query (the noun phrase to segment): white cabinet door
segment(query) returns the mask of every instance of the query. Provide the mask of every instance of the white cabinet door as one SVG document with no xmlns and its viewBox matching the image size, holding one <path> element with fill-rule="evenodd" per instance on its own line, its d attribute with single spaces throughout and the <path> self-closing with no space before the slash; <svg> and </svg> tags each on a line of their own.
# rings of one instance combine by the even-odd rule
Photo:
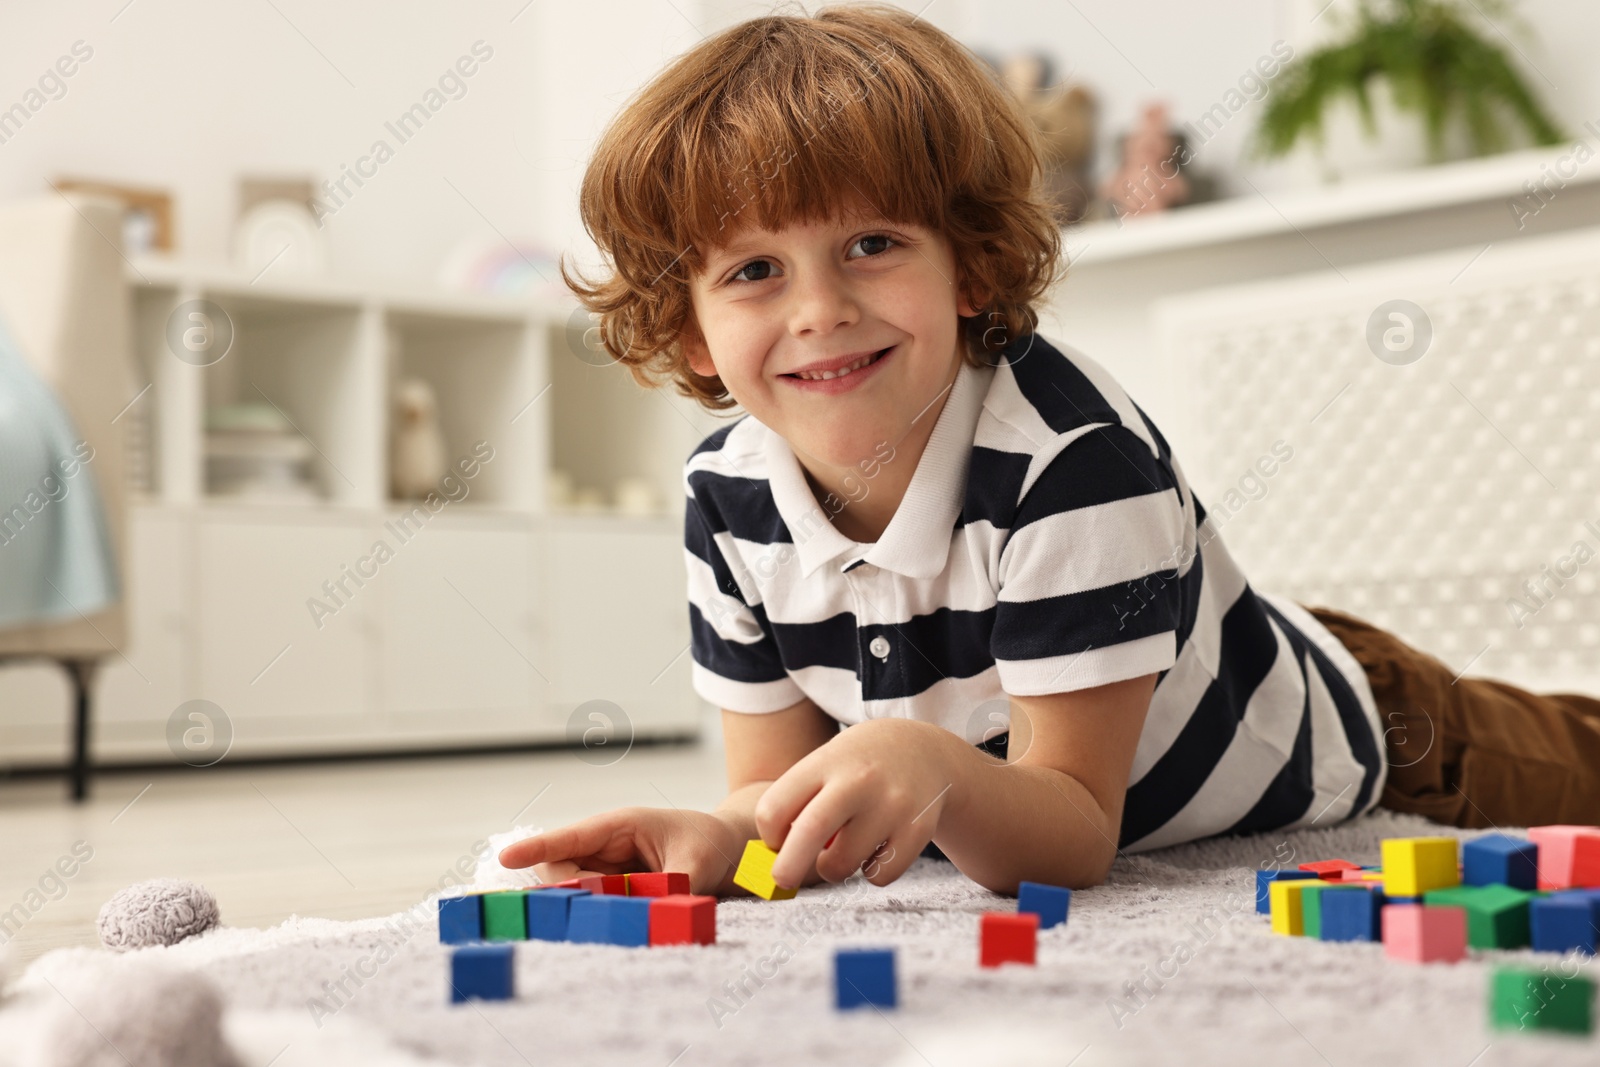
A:
<svg viewBox="0 0 1600 1067">
<path fill-rule="evenodd" d="M 556 668 L 554 697 L 563 720 L 586 701 L 606 700 L 622 708 L 637 735 L 691 732 L 699 726 L 700 706 L 690 684 L 689 638 L 681 534 L 675 522 L 558 516 L 548 519 L 546 626 Z"/>
<path fill-rule="evenodd" d="M 360 579 L 357 573 L 375 538 L 368 517 L 306 513 L 303 517 L 265 509 L 234 515 L 219 509 L 202 512 L 197 529 L 197 632 L 198 692 L 193 695 L 216 703 L 232 723 L 236 752 L 309 747 L 369 730 L 375 639 L 372 621 L 378 609 L 378 593 L 371 586 L 383 577 Z"/>
<path fill-rule="evenodd" d="M 166 721 L 186 697 L 185 644 L 191 631 L 189 599 L 193 527 L 186 511 L 140 506 L 130 512 L 127 572 L 124 576 L 129 637 L 119 653 L 104 660 L 96 692 L 96 758 L 150 758 L 163 754 Z"/>
<path fill-rule="evenodd" d="M 428 725 L 418 717 L 431 712 L 443 729 L 455 726 L 463 735 L 522 721 L 525 726 L 533 714 L 536 689 L 542 693 L 553 668 L 535 642 L 532 534 L 528 528 L 485 529 L 481 524 L 447 526 L 443 515 L 396 547 L 394 558 L 383 567 L 383 705 L 386 719 L 400 719 L 419 729 Z"/>
</svg>

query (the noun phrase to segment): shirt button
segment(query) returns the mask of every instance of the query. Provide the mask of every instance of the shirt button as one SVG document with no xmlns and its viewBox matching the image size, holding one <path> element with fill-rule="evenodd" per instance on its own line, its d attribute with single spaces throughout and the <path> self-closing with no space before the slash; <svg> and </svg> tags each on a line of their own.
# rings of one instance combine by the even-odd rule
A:
<svg viewBox="0 0 1600 1067">
<path fill-rule="evenodd" d="M 884 636 L 878 635 L 869 643 L 869 649 L 873 655 L 882 660 L 887 660 L 890 652 L 890 645 Z"/>
</svg>

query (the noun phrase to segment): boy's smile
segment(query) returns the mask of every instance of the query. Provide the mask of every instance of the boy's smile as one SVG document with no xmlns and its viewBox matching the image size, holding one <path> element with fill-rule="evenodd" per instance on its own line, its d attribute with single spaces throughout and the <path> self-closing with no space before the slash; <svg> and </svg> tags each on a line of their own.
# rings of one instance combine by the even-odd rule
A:
<svg viewBox="0 0 1600 1067">
<path fill-rule="evenodd" d="M 875 540 L 904 493 L 962 359 L 961 317 L 977 314 L 961 289 L 958 268 L 948 239 L 929 229 L 860 212 L 774 231 L 746 226 L 727 243 L 707 251 L 704 266 L 691 281 L 691 299 L 700 336 L 685 336 L 683 346 L 690 366 L 698 375 L 717 375 L 737 403 L 788 443 L 821 496 L 831 492 L 853 503 L 836 517 L 835 525 L 859 541 Z M 862 491 L 863 462 L 877 470 L 867 493 Z M 886 445 L 893 449 L 893 459 L 876 468 Z"/>
</svg>

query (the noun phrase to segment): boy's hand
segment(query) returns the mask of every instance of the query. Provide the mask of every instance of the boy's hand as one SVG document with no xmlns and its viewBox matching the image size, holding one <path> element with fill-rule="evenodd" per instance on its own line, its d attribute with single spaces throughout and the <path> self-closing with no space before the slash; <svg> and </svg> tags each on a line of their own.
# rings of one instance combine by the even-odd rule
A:
<svg viewBox="0 0 1600 1067">
<path fill-rule="evenodd" d="M 767 788 L 755 807 L 755 824 L 764 841 L 779 852 L 771 874 L 780 887 L 799 887 L 814 860 L 818 876 L 829 882 L 841 882 L 860 868 L 872 883 L 885 886 L 903 874 L 933 837 L 957 776 L 956 749 L 970 747 L 952 732 L 932 724 L 900 719 L 881 719 L 853 725 L 802 758 Z"/>
<path fill-rule="evenodd" d="M 511 844 L 500 851 L 499 862 L 507 868 L 535 867 L 535 875 L 546 884 L 585 875 L 627 873 L 642 871 L 680 871 L 690 875 L 690 892 L 714 895 L 729 877 L 744 845 L 733 841 L 730 826 L 715 815 L 692 810 L 637 807 L 615 809 Z"/>
</svg>

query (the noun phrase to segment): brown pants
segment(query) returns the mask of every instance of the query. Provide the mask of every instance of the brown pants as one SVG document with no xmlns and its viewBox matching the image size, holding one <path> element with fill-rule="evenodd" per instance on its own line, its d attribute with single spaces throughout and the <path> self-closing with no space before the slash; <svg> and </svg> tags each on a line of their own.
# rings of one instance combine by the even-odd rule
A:
<svg viewBox="0 0 1600 1067">
<path fill-rule="evenodd" d="M 1491 679 L 1459 677 L 1441 661 L 1406 644 L 1400 638 L 1357 617 L 1331 608 L 1302 605 L 1333 633 L 1363 667 L 1371 685 L 1384 734 L 1388 773 L 1380 805 L 1458 827 L 1527 826 L 1554 824 L 1600 824 L 1600 698 L 1568 693 L 1537 694 Z"/>
</svg>

